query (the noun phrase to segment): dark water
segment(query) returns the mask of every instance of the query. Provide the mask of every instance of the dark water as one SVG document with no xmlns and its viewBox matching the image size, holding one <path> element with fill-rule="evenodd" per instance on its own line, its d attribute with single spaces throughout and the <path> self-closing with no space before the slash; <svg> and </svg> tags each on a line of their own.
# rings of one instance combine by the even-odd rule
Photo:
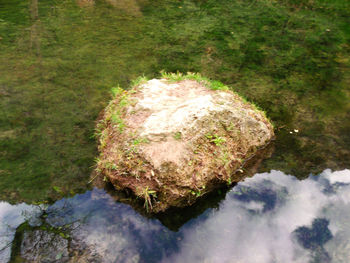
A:
<svg viewBox="0 0 350 263">
<path fill-rule="evenodd" d="M 70 258 L 71 262 L 343 262 L 349 262 L 349 176 L 350 160 L 350 72 L 349 68 L 350 8 L 348 1 L 230 1 L 199 0 L 185 1 L 112 0 L 80 1 L 29 0 L 0 0 L 0 201 L 0 261 L 20 261 L 65 262 Z M 110 98 L 109 89 L 118 85 L 126 89 L 137 76 L 158 77 L 160 70 L 185 72 L 192 71 L 223 82 L 265 110 L 275 124 L 277 136 L 271 156 L 261 163 L 258 174 L 230 189 L 223 189 L 190 208 L 148 219 L 129 206 L 115 201 L 106 190 L 94 188 L 88 183 L 97 153 L 93 132 L 95 120 Z"/>
</svg>

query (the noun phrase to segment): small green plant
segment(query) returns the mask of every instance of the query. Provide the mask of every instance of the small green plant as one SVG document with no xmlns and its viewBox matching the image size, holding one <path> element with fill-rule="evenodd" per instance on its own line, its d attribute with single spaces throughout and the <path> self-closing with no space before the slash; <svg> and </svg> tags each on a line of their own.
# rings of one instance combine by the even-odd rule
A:
<svg viewBox="0 0 350 263">
<path fill-rule="evenodd" d="M 101 160 L 99 157 L 96 157 L 94 160 L 94 162 L 97 164 L 95 165 L 100 165 L 102 161 Z"/>
<path fill-rule="evenodd" d="M 226 167 L 230 162 L 230 154 L 229 156 L 228 152 L 224 152 L 220 155 L 220 159 L 223 163 L 224 167 Z"/>
<path fill-rule="evenodd" d="M 111 89 L 111 90 L 113 97 L 114 98 L 118 98 L 118 104 L 113 98 L 107 106 L 105 111 L 105 115 L 104 122 L 102 121 L 96 133 L 100 133 L 103 128 L 106 127 L 108 122 L 111 121 L 112 124 L 117 126 L 120 132 L 124 132 L 123 131 L 125 127 L 125 124 L 121 116 L 124 108 L 131 103 L 129 100 L 129 96 L 127 92 L 119 87 L 115 87 Z"/>
<path fill-rule="evenodd" d="M 129 102 L 128 98 L 125 94 L 121 96 L 119 103 L 119 107 L 122 108 L 128 105 L 129 103 Z"/>
<path fill-rule="evenodd" d="M 132 143 L 132 144 L 136 146 L 137 145 L 141 144 L 142 143 L 149 143 L 149 140 L 146 138 L 137 138 L 133 140 Z"/>
<path fill-rule="evenodd" d="M 199 197 L 201 195 L 201 191 L 193 191 L 192 189 L 191 194 L 197 196 L 195 197 Z"/>
<path fill-rule="evenodd" d="M 185 79 L 183 73 L 179 72 L 175 73 L 166 72 L 164 71 L 159 72 L 161 73 L 161 77 L 166 79 L 170 81 L 180 81 Z"/>
<path fill-rule="evenodd" d="M 145 206 L 147 213 L 148 211 L 153 209 L 152 202 L 152 198 L 156 198 L 156 191 L 152 190 L 150 190 L 148 186 L 146 188 L 142 190 L 142 194 L 141 194 L 145 201 L 144 204 L 144 208 Z"/>
<path fill-rule="evenodd" d="M 187 74 L 184 74 L 180 72 L 175 73 L 171 73 L 163 71 L 161 71 L 161 76 L 166 79 L 170 81 L 175 82 L 185 80 L 192 80 L 197 81 L 197 82 L 202 84 L 208 88 L 214 90 L 221 90 L 225 91 L 229 90 L 228 86 L 225 85 L 219 81 L 214 81 L 202 76 L 200 73 L 197 73 L 187 72 Z"/>
<path fill-rule="evenodd" d="M 179 140 L 183 139 L 182 138 L 182 133 L 180 132 L 176 132 L 174 135 L 174 139 Z"/>
<path fill-rule="evenodd" d="M 109 178 L 106 176 L 104 176 L 103 179 L 104 182 L 109 182 Z"/>
<path fill-rule="evenodd" d="M 106 162 L 104 166 L 105 166 L 106 169 L 113 170 L 117 170 L 118 168 L 118 167 L 115 163 L 111 162 Z"/>
<path fill-rule="evenodd" d="M 63 192 L 61 187 L 57 186 L 53 186 L 54 191 L 60 194 L 64 193 Z"/>
<path fill-rule="evenodd" d="M 202 191 L 207 187 L 203 186 L 196 191 L 191 190 L 191 194 L 197 196 L 195 197 L 199 197 L 204 193 Z"/>
<path fill-rule="evenodd" d="M 99 143 L 100 143 L 99 147 L 100 149 L 104 149 L 107 146 L 108 132 L 105 128 L 101 133 L 100 131 L 99 138 Z"/>
<path fill-rule="evenodd" d="M 217 146 L 221 146 L 224 142 L 226 142 L 225 138 L 223 138 L 217 135 L 218 134 L 211 135 L 213 134 L 207 134 L 206 137 L 208 139 Z"/>
<path fill-rule="evenodd" d="M 137 146 L 143 143 L 149 143 L 149 140 L 146 138 L 137 138 L 131 141 L 131 145 L 129 151 L 127 152 L 131 153 L 129 154 L 136 153 L 138 152 L 138 148 Z"/>
<path fill-rule="evenodd" d="M 94 131 L 94 135 L 93 133 L 92 138 L 99 138 L 102 134 L 102 133 L 104 130 L 106 126 L 104 121 L 102 120 L 100 120 L 97 124 L 95 129 Z"/>
<path fill-rule="evenodd" d="M 101 168 L 97 166 L 95 169 L 95 170 L 99 175 L 102 171 L 102 169 Z M 90 180 L 89 183 L 93 181 L 94 180 Z M 94 177 L 94 179 L 95 179 L 95 178 Z"/>
<path fill-rule="evenodd" d="M 229 90 L 228 86 L 225 85 L 219 81 L 216 81 L 210 80 L 210 89 L 215 90 L 222 90 L 226 91 Z"/>
<path fill-rule="evenodd" d="M 132 88 L 143 84 L 147 82 L 149 80 L 146 76 L 142 75 L 144 76 L 139 76 L 139 77 L 133 80 L 132 79 L 131 86 Z"/>
<path fill-rule="evenodd" d="M 113 97 L 115 97 L 122 94 L 124 92 L 125 92 L 123 89 L 118 86 L 116 87 L 111 88 L 111 92 Z"/>
<path fill-rule="evenodd" d="M 118 113 L 113 113 L 111 117 L 111 120 L 113 124 L 117 125 L 118 128 L 120 132 L 124 132 L 123 131 L 125 127 L 125 124 L 123 120 Z"/>
</svg>

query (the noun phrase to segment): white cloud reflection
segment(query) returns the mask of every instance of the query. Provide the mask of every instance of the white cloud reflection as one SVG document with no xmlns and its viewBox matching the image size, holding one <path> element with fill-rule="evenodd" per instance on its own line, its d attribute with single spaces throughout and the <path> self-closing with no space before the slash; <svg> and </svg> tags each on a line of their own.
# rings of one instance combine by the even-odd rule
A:
<svg viewBox="0 0 350 263">
<path fill-rule="evenodd" d="M 326 169 L 319 177 L 311 177 L 302 181 L 278 171 L 272 171 L 268 173 L 258 174 L 235 187 L 221 204 L 219 209 L 212 212 L 210 216 L 205 220 L 189 227 L 184 227 L 183 231 L 184 239 L 180 246 L 180 250 L 169 258 L 164 258 L 162 262 L 211 262 L 215 263 L 236 262 L 254 263 L 287 262 L 309 262 L 314 253 L 298 244 L 293 233 L 298 227 L 305 226 L 310 227 L 315 218 L 324 218 L 330 221 L 329 229 L 334 237 L 324 245 L 324 250 L 329 256 L 332 262 L 350 262 L 350 170 L 346 170 L 335 172 Z M 266 201 L 265 210 L 260 200 L 253 200 L 260 198 Z M 248 190 L 247 196 L 253 196 L 251 200 L 242 198 Z M 253 197 L 257 194 L 261 193 L 258 198 Z"/>
<path fill-rule="evenodd" d="M 71 242 L 75 250 L 82 251 L 87 255 L 81 258 L 82 262 L 103 262 L 107 263 L 122 262 L 139 262 L 141 257 L 138 249 L 141 242 L 143 250 L 151 250 L 152 242 L 150 242 L 155 234 L 164 228 L 157 220 L 148 220 L 139 214 L 127 205 L 115 202 L 113 198 L 104 191 L 100 189 L 94 189 L 94 190 L 70 199 L 62 199 L 51 206 L 47 222 L 52 225 L 58 226 L 73 222 L 76 222 L 71 233 L 72 240 Z"/>
<path fill-rule="evenodd" d="M 82 262 L 156 262 L 185 263 L 208 262 L 212 263 L 241 262 L 247 263 L 294 262 L 321 262 L 346 263 L 350 262 L 350 170 L 336 171 L 326 170 L 318 176 L 312 176 L 302 181 L 278 171 L 256 175 L 240 183 L 229 192 L 221 203 L 219 209 L 208 210 L 202 215 L 189 221 L 177 232 L 172 232 L 155 219 L 148 219 L 140 215 L 127 205 L 117 202 L 103 190 L 95 189 L 71 198 L 59 200 L 47 210 L 48 216 L 45 222 L 56 227 L 72 223 L 71 242 L 71 249 L 82 252 Z M 23 204 L 13 206 L 5 202 L 0 202 L 0 249 L 12 241 L 16 228 L 26 220 L 25 212 L 35 216 L 35 207 Z M 315 219 L 321 219 L 327 229 L 316 230 L 330 233 L 325 241 L 306 240 L 306 242 L 315 242 L 314 246 L 305 248 L 294 230 L 302 227 L 308 233 L 314 232 Z M 10 247 L 0 252 L 0 262 L 7 262 L 10 255 Z"/>
<path fill-rule="evenodd" d="M 10 259 L 11 249 L 11 243 L 15 235 L 16 229 L 19 225 L 26 221 L 30 215 L 31 219 L 30 221 L 31 225 L 35 225 L 37 218 L 40 214 L 41 210 L 37 207 L 29 205 L 23 203 L 15 205 L 11 205 L 6 202 L 0 201 L 0 262 L 6 262 Z"/>
</svg>

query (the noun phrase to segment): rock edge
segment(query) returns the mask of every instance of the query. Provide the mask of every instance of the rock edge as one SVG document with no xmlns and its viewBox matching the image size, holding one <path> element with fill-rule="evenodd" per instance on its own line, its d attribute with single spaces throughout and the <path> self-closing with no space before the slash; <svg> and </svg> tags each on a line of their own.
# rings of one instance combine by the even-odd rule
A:
<svg viewBox="0 0 350 263">
<path fill-rule="evenodd" d="M 147 211 L 155 213 L 163 211 L 170 207 L 181 207 L 193 204 L 196 199 L 223 184 L 229 184 L 242 180 L 239 172 L 246 161 L 256 154 L 259 149 L 267 145 L 274 137 L 273 127 L 263 112 L 258 109 L 224 86 L 226 90 L 209 90 L 207 80 L 182 79 L 178 81 L 163 78 L 150 80 L 135 86 L 131 90 L 125 91 L 119 88 L 114 89 L 115 96 L 102 113 L 96 129 L 98 134 L 100 156 L 97 162 L 97 172 L 104 175 L 106 180 L 111 182 L 117 190 L 127 190 L 144 200 L 144 205 Z"/>
</svg>

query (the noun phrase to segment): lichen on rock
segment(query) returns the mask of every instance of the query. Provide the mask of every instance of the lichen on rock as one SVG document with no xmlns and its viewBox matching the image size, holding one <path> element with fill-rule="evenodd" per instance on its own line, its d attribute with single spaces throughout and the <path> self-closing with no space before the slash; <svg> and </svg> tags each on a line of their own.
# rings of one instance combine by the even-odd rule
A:
<svg viewBox="0 0 350 263">
<path fill-rule="evenodd" d="M 213 190 L 223 183 L 231 184 L 240 180 L 240 176 L 235 175 L 237 170 L 241 169 L 245 161 L 253 156 L 261 148 L 267 145 L 274 136 L 273 127 L 264 113 L 219 82 L 213 82 L 196 74 L 190 73 L 186 75 L 164 73 L 162 79 L 153 79 L 148 81 L 143 78 L 128 91 L 117 88 L 113 89 L 114 93 L 114 98 L 102 113 L 96 129 L 98 134 L 100 156 L 97 161 L 97 171 L 113 184 L 116 189 L 130 191 L 144 200 L 146 210 L 154 212 L 163 211 L 172 206 L 179 207 L 190 205 L 199 197 Z"/>
</svg>

